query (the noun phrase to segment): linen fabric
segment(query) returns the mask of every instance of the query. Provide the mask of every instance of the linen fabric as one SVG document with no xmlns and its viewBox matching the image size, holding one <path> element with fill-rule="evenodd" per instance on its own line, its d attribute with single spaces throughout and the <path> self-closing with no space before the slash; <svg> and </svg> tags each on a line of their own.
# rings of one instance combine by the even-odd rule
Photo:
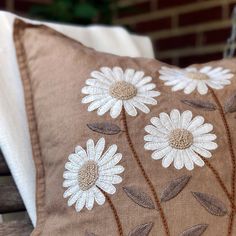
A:
<svg viewBox="0 0 236 236">
<path fill-rule="evenodd" d="M 234 129 L 235 117 L 235 59 L 217 61 L 191 66 L 185 70 L 168 65 L 153 59 L 122 57 L 96 51 L 81 44 L 45 26 L 36 26 L 16 20 L 14 30 L 14 39 L 19 66 L 24 89 L 26 110 L 28 119 L 32 148 L 37 174 L 37 225 L 32 235 L 206 235 L 210 236 L 221 235 L 234 235 L 236 231 L 234 216 L 235 206 L 235 145 L 236 133 Z M 103 155 L 101 153 L 109 148 L 109 152 Z"/>
</svg>

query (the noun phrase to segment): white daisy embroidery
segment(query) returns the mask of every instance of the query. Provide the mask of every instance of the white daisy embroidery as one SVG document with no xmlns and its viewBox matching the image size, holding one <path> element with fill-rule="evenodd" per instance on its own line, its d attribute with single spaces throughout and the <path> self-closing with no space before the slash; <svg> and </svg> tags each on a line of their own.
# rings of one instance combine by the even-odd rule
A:
<svg viewBox="0 0 236 236">
<path fill-rule="evenodd" d="M 184 94 L 190 94 L 196 89 L 202 96 L 208 92 L 208 86 L 214 89 L 222 89 L 226 85 L 230 85 L 230 79 L 234 76 L 229 69 L 225 69 L 221 67 L 214 68 L 210 66 L 206 66 L 200 69 L 192 67 L 182 69 L 163 67 L 159 70 L 161 80 L 166 81 L 165 85 L 169 86 L 173 86 L 172 91 L 184 90 Z"/>
<path fill-rule="evenodd" d="M 91 78 L 86 80 L 86 86 L 82 89 L 82 93 L 87 95 L 82 99 L 82 103 L 91 103 L 88 108 L 88 111 L 93 111 L 97 109 L 97 115 L 103 115 L 110 110 L 110 114 L 112 118 L 118 117 L 123 107 L 127 113 L 131 116 L 137 116 L 137 109 L 141 110 L 142 112 L 146 113 L 150 112 L 149 108 L 144 104 L 152 105 L 156 105 L 157 101 L 153 98 L 160 95 L 160 92 L 152 90 L 156 87 L 154 83 L 150 83 L 152 79 L 150 76 L 144 76 L 144 71 L 136 71 L 133 69 L 127 69 L 124 71 L 119 67 L 110 68 L 106 67 L 102 67 L 99 71 L 93 71 L 91 74 Z"/>
<path fill-rule="evenodd" d="M 117 164 L 122 158 L 122 153 L 116 153 L 117 149 L 117 145 L 111 145 L 106 152 L 103 153 L 105 146 L 105 139 L 101 137 L 95 146 L 93 139 L 89 139 L 87 142 L 87 148 L 86 152 L 80 145 L 75 148 L 75 153 L 69 155 L 69 160 L 65 165 L 66 170 L 63 175 L 64 178 L 63 187 L 68 188 L 64 193 L 64 198 L 69 197 L 68 202 L 68 206 L 75 204 L 75 208 L 78 213 L 85 207 L 89 210 L 93 208 L 95 200 L 99 205 L 104 204 L 105 200 L 105 196 L 101 190 L 109 194 L 113 194 L 117 191 L 113 184 L 118 184 L 122 182 L 122 178 L 118 174 L 122 173 L 124 170 L 123 166 Z"/>
<path fill-rule="evenodd" d="M 217 144 L 213 142 L 216 138 L 216 135 L 209 133 L 213 130 L 213 126 L 208 123 L 204 123 L 204 118 L 201 116 L 197 116 L 192 119 L 192 112 L 187 110 L 180 114 L 179 110 L 173 109 L 169 115 L 166 113 L 160 113 L 159 117 L 154 117 L 150 120 L 153 125 L 148 125 L 144 128 L 149 134 L 144 137 L 144 140 L 148 142 L 144 146 L 146 150 L 153 150 L 152 157 L 153 159 L 158 160 L 162 159 L 162 165 L 166 168 L 170 166 L 173 161 L 175 169 L 180 169 L 185 166 L 188 170 L 194 170 L 194 164 L 200 166 L 204 166 L 204 162 L 200 156 L 206 158 L 210 158 L 212 155 L 209 150 L 213 150 L 217 148 Z"/>
</svg>

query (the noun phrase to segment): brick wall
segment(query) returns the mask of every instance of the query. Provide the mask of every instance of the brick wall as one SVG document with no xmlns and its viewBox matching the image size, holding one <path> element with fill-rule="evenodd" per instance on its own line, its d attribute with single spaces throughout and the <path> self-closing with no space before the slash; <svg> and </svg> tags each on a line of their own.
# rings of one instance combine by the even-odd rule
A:
<svg viewBox="0 0 236 236">
<path fill-rule="evenodd" d="M 193 63 L 217 59 L 221 58 L 225 43 L 231 32 L 231 13 L 233 8 L 236 4 L 236 0 L 118 0 L 119 8 L 113 23 L 126 26 L 131 30 L 140 34 L 145 34 L 150 36 L 154 45 L 157 58 L 168 63 L 183 66 Z"/>
</svg>

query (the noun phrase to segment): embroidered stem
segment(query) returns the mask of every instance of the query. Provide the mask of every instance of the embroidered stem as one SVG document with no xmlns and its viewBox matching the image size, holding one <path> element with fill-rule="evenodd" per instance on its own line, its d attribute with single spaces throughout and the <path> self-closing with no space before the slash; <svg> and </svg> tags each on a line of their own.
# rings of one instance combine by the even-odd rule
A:
<svg viewBox="0 0 236 236">
<path fill-rule="evenodd" d="M 116 209 L 112 201 L 108 195 L 103 191 L 101 190 L 103 193 L 107 201 L 108 202 L 111 209 L 113 213 L 117 226 L 119 234 L 119 236 L 124 236 L 123 231 L 122 225 Z"/>
<path fill-rule="evenodd" d="M 168 225 L 164 212 L 162 208 L 161 203 L 156 192 L 155 188 L 153 184 L 149 178 L 140 160 L 132 142 L 129 132 L 127 122 L 125 111 L 126 110 L 122 109 L 122 119 L 125 133 L 127 141 L 132 152 L 133 156 L 137 163 L 140 169 L 142 174 L 146 181 L 153 195 L 158 211 L 159 211 L 162 222 L 165 231 L 165 235 L 170 236 L 169 228 Z"/>
<path fill-rule="evenodd" d="M 232 140 L 231 138 L 231 134 L 227 120 L 224 113 L 224 110 L 218 98 L 212 89 L 211 88 L 209 89 L 214 100 L 217 105 L 220 114 L 225 128 L 227 139 L 229 147 L 232 165 L 231 184 L 231 195 L 233 203 L 232 205 L 231 203 L 231 211 L 229 219 L 228 232 L 228 236 L 232 235 L 232 230 L 234 218 L 235 209 L 234 205 L 235 199 L 235 183 L 236 169 L 236 165 L 235 154 L 233 148 Z"/>
</svg>

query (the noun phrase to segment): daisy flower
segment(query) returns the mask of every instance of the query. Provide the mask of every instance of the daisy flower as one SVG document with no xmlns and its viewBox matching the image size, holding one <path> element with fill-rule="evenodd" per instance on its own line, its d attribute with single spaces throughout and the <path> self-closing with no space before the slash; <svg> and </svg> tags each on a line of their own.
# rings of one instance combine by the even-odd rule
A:
<svg viewBox="0 0 236 236">
<path fill-rule="evenodd" d="M 103 115 L 110 110 L 110 114 L 112 118 L 118 117 L 123 107 L 127 113 L 131 116 L 137 116 L 137 109 L 145 113 L 151 112 L 150 111 L 147 105 L 156 105 L 157 101 L 153 98 L 160 95 L 160 92 L 152 90 L 156 87 L 154 83 L 150 83 L 153 79 L 149 76 L 145 76 L 143 71 L 136 71 L 133 69 L 127 69 L 124 71 L 119 67 L 110 68 L 106 67 L 102 67 L 99 71 L 93 71 L 90 78 L 86 80 L 86 86 L 82 88 L 82 93 L 87 95 L 82 99 L 82 103 L 91 103 L 88 107 L 89 112 L 96 110 L 98 115 Z"/>
<path fill-rule="evenodd" d="M 229 69 L 225 69 L 221 67 L 216 67 L 214 68 L 210 66 L 206 66 L 199 69 L 194 67 L 190 67 L 182 69 L 163 67 L 159 70 L 161 80 L 165 81 L 165 85 L 169 86 L 173 86 L 171 91 L 175 91 L 184 90 L 184 94 L 190 94 L 196 89 L 202 96 L 208 92 L 208 87 L 215 89 L 223 89 L 223 86 L 231 84 L 230 79 L 234 76 Z"/>
<path fill-rule="evenodd" d="M 78 213 L 85 207 L 89 210 L 93 208 L 95 200 L 99 206 L 100 205 L 104 204 L 106 198 L 105 197 L 103 192 L 110 194 L 114 194 L 116 191 L 114 184 L 118 184 L 122 182 L 122 178 L 118 174 L 122 173 L 124 170 L 123 166 L 117 164 L 122 158 L 122 153 L 116 153 L 117 149 L 117 145 L 111 145 L 106 152 L 104 152 L 105 144 L 105 139 L 101 137 L 95 146 L 93 139 L 89 139 L 87 142 L 87 147 L 85 151 L 80 145 L 75 148 L 75 153 L 69 155 L 69 160 L 65 165 L 66 170 L 63 175 L 64 178 L 63 187 L 67 188 L 63 196 L 65 198 L 69 197 L 68 202 L 68 206 L 75 204 L 75 208 Z"/>
<path fill-rule="evenodd" d="M 151 125 L 147 125 L 144 130 L 149 133 L 143 138 L 146 142 L 144 147 L 146 150 L 150 150 L 154 151 L 152 154 L 152 158 L 156 160 L 162 159 L 162 165 L 166 168 L 170 166 L 173 161 L 175 169 L 180 169 L 185 166 L 188 170 L 194 170 L 194 164 L 201 167 L 204 166 L 204 161 L 202 157 L 206 158 L 210 158 L 212 155 L 210 151 L 217 148 L 217 144 L 213 142 L 216 138 L 215 134 L 210 133 L 213 129 L 212 125 L 208 123 L 204 123 L 204 118 L 201 116 L 197 116 L 192 119 L 192 112 L 187 110 L 180 114 L 179 110 L 175 109 L 171 111 L 170 115 L 164 112 L 160 113 L 159 117 L 155 117 L 151 118 Z"/>
</svg>

